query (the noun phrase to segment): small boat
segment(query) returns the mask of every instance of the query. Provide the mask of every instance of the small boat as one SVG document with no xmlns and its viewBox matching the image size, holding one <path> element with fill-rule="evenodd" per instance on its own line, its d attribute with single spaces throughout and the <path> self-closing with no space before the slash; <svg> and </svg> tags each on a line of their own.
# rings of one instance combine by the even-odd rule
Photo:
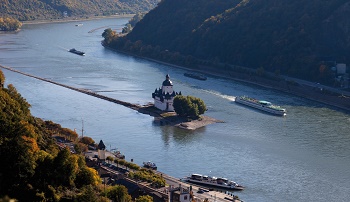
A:
<svg viewBox="0 0 350 202">
<path fill-rule="evenodd" d="M 282 116 L 286 115 L 286 109 L 276 105 L 274 105 L 270 102 L 261 100 L 259 100 L 245 96 L 240 96 L 235 98 L 235 102 L 248 106 L 276 115 Z"/>
<path fill-rule="evenodd" d="M 198 174 L 192 174 L 192 175 L 185 178 L 182 180 L 192 183 L 199 184 L 205 186 L 221 188 L 226 189 L 235 190 L 239 191 L 244 189 L 245 187 L 236 183 L 236 182 L 228 180 L 227 178 L 216 177 L 212 177 L 204 175 Z"/>
<path fill-rule="evenodd" d="M 76 50 L 77 49 L 73 48 L 69 50 L 69 52 L 79 55 L 83 56 L 86 54 L 84 52 Z"/>
<path fill-rule="evenodd" d="M 150 161 L 146 162 L 143 162 L 143 167 L 155 170 L 157 170 L 157 168 L 156 164 Z"/>
<path fill-rule="evenodd" d="M 196 73 L 184 73 L 184 76 L 197 79 L 200 80 L 207 80 L 207 77 L 202 74 Z"/>
<path fill-rule="evenodd" d="M 119 159 L 125 159 L 125 155 L 124 155 L 119 151 L 115 149 L 112 149 L 111 151 L 113 155 Z"/>
<path fill-rule="evenodd" d="M 82 26 L 84 24 L 80 23 L 78 24 L 74 25 L 76 26 Z"/>
</svg>

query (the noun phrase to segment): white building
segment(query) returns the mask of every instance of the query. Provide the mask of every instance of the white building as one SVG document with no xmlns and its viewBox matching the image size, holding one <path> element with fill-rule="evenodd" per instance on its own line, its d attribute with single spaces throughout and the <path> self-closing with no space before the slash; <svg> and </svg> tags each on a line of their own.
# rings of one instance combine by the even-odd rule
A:
<svg viewBox="0 0 350 202">
<path fill-rule="evenodd" d="M 162 82 L 162 87 L 158 89 L 157 88 L 153 94 L 152 92 L 152 97 L 154 100 L 154 106 L 159 109 L 163 111 L 174 111 L 173 102 L 174 97 L 177 95 L 181 95 L 181 91 L 180 93 L 176 93 L 173 89 L 173 85 L 168 74 L 166 76 L 166 80 Z"/>
<path fill-rule="evenodd" d="M 184 188 L 181 187 L 181 184 L 179 184 L 179 187 L 175 188 L 169 187 L 169 202 L 191 202 L 192 200 L 191 193 L 191 188 L 188 189 Z"/>
</svg>

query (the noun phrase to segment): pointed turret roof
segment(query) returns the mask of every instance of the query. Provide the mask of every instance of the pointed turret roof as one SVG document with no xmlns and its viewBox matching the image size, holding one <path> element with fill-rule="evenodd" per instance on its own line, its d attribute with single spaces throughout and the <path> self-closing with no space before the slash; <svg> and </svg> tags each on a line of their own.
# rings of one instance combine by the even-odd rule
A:
<svg viewBox="0 0 350 202">
<path fill-rule="evenodd" d="M 98 149 L 101 150 L 105 150 L 106 146 L 105 148 L 105 145 L 101 139 L 98 145 Z"/>
<path fill-rule="evenodd" d="M 171 82 L 169 74 L 166 75 L 166 79 L 167 80 L 163 81 L 163 86 L 173 86 L 172 82 Z"/>
</svg>

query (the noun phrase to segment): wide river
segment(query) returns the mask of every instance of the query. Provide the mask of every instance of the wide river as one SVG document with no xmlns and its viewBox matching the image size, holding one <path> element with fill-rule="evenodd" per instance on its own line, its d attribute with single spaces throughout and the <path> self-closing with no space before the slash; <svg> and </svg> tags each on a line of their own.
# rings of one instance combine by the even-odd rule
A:
<svg viewBox="0 0 350 202">
<path fill-rule="evenodd" d="M 78 22 L 26 25 L 17 34 L 0 34 L 0 64 L 37 76 L 75 87 L 86 89 L 114 98 L 132 103 L 145 104 L 152 101 L 151 93 L 162 84 L 166 74 L 170 75 L 175 91 L 181 91 L 183 95 L 190 95 L 201 98 L 206 104 L 208 108 L 206 115 L 226 122 L 212 124 L 194 131 L 189 131 L 157 124 L 151 116 L 141 114 L 131 109 L 103 100 L 3 69 L 6 79 L 6 84 L 13 84 L 21 94 L 31 105 L 32 114 L 45 120 L 51 120 L 67 128 L 76 129 L 79 135 L 84 128 L 84 135 L 92 137 L 97 143 L 102 139 L 109 149 L 117 148 L 126 155 L 127 160 L 133 159 L 139 166 L 144 161 L 154 161 L 160 171 L 179 178 L 195 173 L 227 177 L 247 187 L 244 191 L 236 193 L 243 201 L 350 201 L 350 115 L 337 109 L 298 97 L 268 89 L 235 81 L 209 76 L 207 82 L 184 77 L 185 70 L 175 68 L 107 50 L 100 45 L 102 31 L 108 27 L 118 31 L 128 22 L 128 18 L 83 21 L 83 26 L 75 26 Z M 234 96 L 245 95 L 270 101 L 286 108 L 288 112 L 286 117 L 277 117 L 239 105 L 234 102 Z M 67 52 L 71 47 L 86 52 L 86 56 L 80 56 Z"/>
</svg>

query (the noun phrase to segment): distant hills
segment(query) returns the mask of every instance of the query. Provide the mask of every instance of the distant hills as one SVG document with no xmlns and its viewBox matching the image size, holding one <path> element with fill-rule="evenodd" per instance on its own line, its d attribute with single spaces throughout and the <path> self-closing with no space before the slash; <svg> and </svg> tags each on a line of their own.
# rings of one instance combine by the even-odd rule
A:
<svg viewBox="0 0 350 202">
<path fill-rule="evenodd" d="M 8 1 L 6 0 L 0 2 L 0 17 L 12 17 L 21 21 L 34 20 L 38 20 L 59 19 L 66 16 L 71 17 L 76 17 L 99 16 L 117 14 L 127 14 L 141 12 L 147 12 L 155 7 L 160 0 L 12 0 Z"/>
<path fill-rule="evenodd" d="M 149 12 L 134 28 L 125 38 L 134 43 L 138 40 L 138 45 L 142 44 L 145 48 L 155 47 L 157 49 L 210 61 L 221 64 L 233 64 L 257 69 L 257 68 L 310 80 L 318 80 L 322 77 L 332 77 L 331 69 L 336 63 L 345 63 L 350 64 L 350 2 L 346 0 L 288 0 L 284 1 L 276 0 L 175 0 L 162 0 L 157 7 Z"/>
</svg>

